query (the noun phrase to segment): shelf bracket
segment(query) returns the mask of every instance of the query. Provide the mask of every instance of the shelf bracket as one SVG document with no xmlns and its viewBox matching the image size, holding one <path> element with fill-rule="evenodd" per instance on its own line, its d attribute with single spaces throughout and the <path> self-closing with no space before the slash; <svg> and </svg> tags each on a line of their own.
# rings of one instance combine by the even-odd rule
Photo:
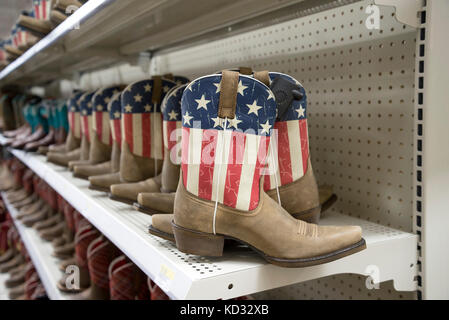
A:
<svg viewBox="0 0 449 320">
<path fill-rule="evenodd" d="M 418 12 L 423 8 L 424 2 L 423 0 L 374 0 L 375 5 L 394 6 L 396 10 L 396 19 L 400 22 L 409 26 L 416 28 L 419 26 Z"/>
</svg>

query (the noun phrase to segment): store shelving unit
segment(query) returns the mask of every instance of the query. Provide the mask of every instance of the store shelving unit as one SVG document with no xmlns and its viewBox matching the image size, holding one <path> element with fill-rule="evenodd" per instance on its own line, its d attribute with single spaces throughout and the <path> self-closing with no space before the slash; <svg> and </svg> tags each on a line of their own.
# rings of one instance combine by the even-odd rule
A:
<svg viewBox="0 0 449 320">
<path fill-rule="evenodd" d="M 0 72 L 0 85 L 8 83 L 29 84 L 34 85 L 58 78 L 71 77 L 76 73 L 96 69 L 117 63 L 129 62 L 138 63 L 140 58 L 150 57 L 156 51 L 185 45 L 243 32 L 264 25 L 276 23 L 292 14 L 292 6 L 295 11 L 299 10 L 304 14 L 353 2 L 357 0 L 321 0 L 317 1 L 291 0 L 258 0 L 236 1 L 218 0 L 214 1 L 204 0 L 195 0 L 195 10 L 190 10 L 192 5 L 189 1 L 165 0 L 130 0 L 126 1 L 104 0 L 89 1 L 23 55 Z M 141 55 L 144 50 L 147 54 Z"/>
<path fill-rule="evenodd" d="M 362 226 L 367 245 L 366 250 L 343 259 L 319 266 L 297 269 L 287 269 L 268 264 L 253 252 L 241 247 L 229 250 L 222 258 L 208 258 L 182 254 L 169 242 L 150 235 L 146 230 L 151 222 L 151 216 L 139 212 L 126 205 L 109 200 L 104 193 L 89 190 L 87 181 L 71 177 L 72 173 L 66 169 L 46 162 L 44 157 L 17 150 L 10 150 L 14 155 L 43 179 L 68 201 L 131 259 L 173 299 L 227 299 L 340 273 L 353 273 L 373 276 L 375 282 L 393 280 L 397 290 L 411 291 L 416 289 L 416 254 L 417 236 L 404 232 L 359 219 L 337 214 L 331 214 L 323 218 L 321 223 L 325 225 L 346 224 Z"/>
<path fill-rule="evenodd" d="M 8 279 L 8 275 L 6 274 L 0 274 L 0 300 L 9 300 L 8 293 L 8 287 L 7 289 L 4 283 Z"/>
<path fill-rule="evenodd" d="M 56 285 L 63 274 L 58 266 L 61 261 L 52 255 L 53 247 L 50 242 L 45 241 L 40 238 L 37 231 L 24 225 L 19 220 L 15 219 L 18 212 L 8 201 L 6 197 L 3 197 L 4 202 L 7 209 L 13 219 L 15 225 L 35 267 L 44 286 L 49 298 L 55 300 L 66 300 L 70 295 L 63 293 L 57 289 Z M 0 298 L 1 296 L 1 290 L 0 292 Z"/>
</svg>

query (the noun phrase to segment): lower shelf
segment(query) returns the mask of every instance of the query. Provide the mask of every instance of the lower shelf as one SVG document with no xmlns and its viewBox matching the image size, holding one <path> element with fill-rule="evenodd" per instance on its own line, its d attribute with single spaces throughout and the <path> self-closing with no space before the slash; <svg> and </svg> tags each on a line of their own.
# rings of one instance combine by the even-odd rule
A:
<svg viewBox="0 0 449 320">
<path fill-rule="evenodd" d="M 227 299 L 341 273 L 352 273 L 372 276 L 375 282 L 394 280 L 395 289 L 402 291 L 416 291 L 417 257 L 417 235 L 404 232 L 353 217 L 336 214 L 327 214 L 319 223 L 325 225 L 340 225 L 344 224 L 359 225 L 363 228 L 363 236 L 367 243 L 367 249 L 361 252 L 330 263 L 312 267 L 291 269 L 278 267 L 267 263 L 256 254 L 246 248 L 238 248 L 225 252 L 225 256 L 218 258 L 207 258 L 180 253 L 172 243 L 150 235 L 147 231 L 152 217 L 136 211 L 128 205 L 109 200 L 105 193 L 89 190 L 87 181 L 75 178 L 67 169 L 46 162 L 45 157 L 13 149 L 11 152 L 57 191 L 119 248 L 173 299 Z"/>
<path fill-rule="evenodd" d="M 49 298 L 53 300 L 64 300 L 70 297 L 68 295 L 63 293 L 58 290 L 56 285 L 63 274 L 59 269 L 58 266 L 61 261 L 55 257 L 52 256 L 53 248 L 50 242 L 45 241 L 40 238 L 36 230 L 24 226 L 20 221 L 16 219 L 17 211 L 8 201 L 6 197 L 3 197 L 5 205 L 13 219 L 16 227 L 27 250 L 43 284 Z"/>
<path fill-rule="evenodd" d="M 5 281 L 9 278 L 8 274 L 5 273 L 3 274 L 0 273 L 0 300 L 10 300 L 8 294 L 8 288 L 6 288 L 5 283 Z"/>
</svg>

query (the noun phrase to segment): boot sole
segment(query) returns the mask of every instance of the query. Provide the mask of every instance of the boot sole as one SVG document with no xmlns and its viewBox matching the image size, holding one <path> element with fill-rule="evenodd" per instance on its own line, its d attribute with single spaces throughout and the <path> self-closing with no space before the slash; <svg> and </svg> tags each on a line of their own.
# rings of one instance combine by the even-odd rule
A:
<svg viewBox="0 0 449 320">
<path fill-rule="evenodd" d="M 89 184 L 88 188 L 91 190 L 99 191 L 108 193 L 110 192 L 110 188 L 103 187 L 97 186 L 90 184 Z"/>
<path fill-rule="evenodd" d="M 200 232 L 181 227 L 172 222 L 172 226 L 178 250 L 185 253 L 189 254 L 205 256 L 218 257 L 223 255 L 223 248 L 225 239 L 233 240 L 245 245 L 246 245 L 261 256 L 268 262 L 278 266 L 292 268 L 298 268 L 318 265 L 334 261 L 339 259 L 361 251 L 366 248 L 366 243 L 363 238 L 359 241 L 349 246 L 326 254 L 308 258 L 291 259 L 287 259 L 272 257 L 267 255 L 258 249 L 243 241 L 229 236 L 221 235 L 217 235 Z"/>
<path fill-rule="evenodd" d="M 172 234 L 167 233 L 163 231 L 157 229 L 150 225 L 148 229 L 149 233 L 153 235 L 161 238 L 172 242 L 175 243 L 175 236 Z"/>
<path fill-rule="evenodd" d="M 157 211 L 141 205 L 137 202 L 134 202 L 133 205 L 134 208 L 140 212 L 147 214 L 151 216 L 154 214 L 157 214 L 162 213 Z"/>
<path fill-rule="evenodd" d="M 112 200 L 121 202 L 126 204 L 133 205 L 135 201 L 136 200 L 132 200 L 125 198 L 119 197 L 111 194 L 110 192 L 109 194 L 109 198 Z"/>
</svg>

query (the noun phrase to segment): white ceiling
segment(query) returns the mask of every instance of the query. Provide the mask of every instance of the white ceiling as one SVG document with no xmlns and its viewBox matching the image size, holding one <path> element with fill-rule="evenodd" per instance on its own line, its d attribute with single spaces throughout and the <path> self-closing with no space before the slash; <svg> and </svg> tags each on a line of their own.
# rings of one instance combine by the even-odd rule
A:
<svg viewBox="0 0 449 320">
<path fill-rule="evenodd" d="M 0 0 L 0 39 L 4 39 L 8 37 L 12 28 L 20 14 L 22 10 L 26 9 L 27 10 L 31 9 L 32 5 L 32 0 Z"/>
</svg>

